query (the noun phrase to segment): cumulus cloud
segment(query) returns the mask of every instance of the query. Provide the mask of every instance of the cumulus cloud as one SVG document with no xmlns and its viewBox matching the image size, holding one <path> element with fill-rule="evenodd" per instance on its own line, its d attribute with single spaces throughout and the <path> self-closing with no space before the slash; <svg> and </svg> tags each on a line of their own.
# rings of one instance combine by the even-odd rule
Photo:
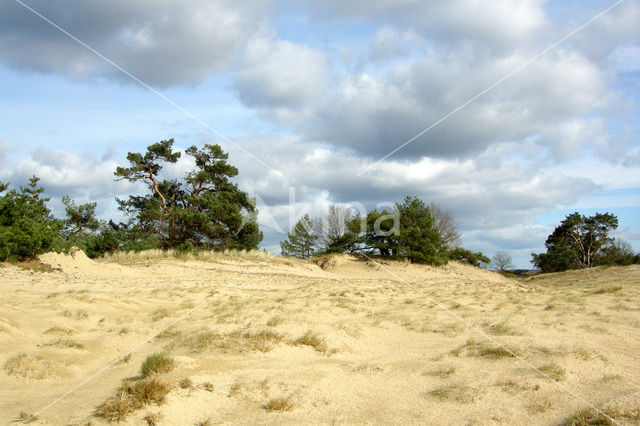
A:
<svg viewBox="0 0 640 426">
<path fill-rule="evenodd" d="M 148 84 L 167 86 L 181 84 L 198 84 L 215 72 L 229 66 L 236 54 L 261 26 L 269 6 L 267 0 L 251 0 L 247 2 L 237 2 L 230 0 L 201 1 L 139 0 L 124 2 L 106 2 L 99 0 L 90 0 L 79 2 L 51 2 L 44 0 L 34 0 L 28 5 Z M 14 67 L 49 73 L 56 73 L 80 77 L 108 76 L 127 80 L 120 72 L 14 1 L 2 0 L 0 4 L 0 61 Z"/>
<path fill-rule="evenodd" d="M 480 45 L 495 47 L 513 45 L 520 43 L 545 24 L 545 15 L 542 6 L 544 2 L 540 0 L 502 0 L 492 1 L 490 5 L 480 0 L 458 0 L 443 2 L 364 0 L 343 1 L 335 0 L 304 0 L 295 2 L 295 6 L 309 10 L 316 16 L 331 19 L 365 20 L 377 23 L 390 23 L 399 27 L 413 29 L 428 37 L 441 39 L 448 43 L 455 44 L 465 41 L 471 41 Z"/>
<path fill-rule="evenodd" d="M 235 86 L 241 100 L 249 106 L 260 109 L 265 108 L 273 108 L 277 111 L 283 108 L 297 108 L 323 95 L 329 67 L 326 53 L 305 46 L 282 40 L 274 40 L 261 37 L 253 40 L 247 45 L 240 69 L 236 76 Z"/>
<path fill-rule="evenodd" d="M 361 74 L 347 77 L 341 82 L 336 96 L 328 97 L 322 102 L 311 102 L 307 110 L 292 110 L 290 116 L 293 127 L 311 140 L 324 140 L 335 145 L 352 149 L 363 155 L 374 157 L 383 156 L 463 104 L 529 59 L 524 54 L 488 60 L 475 58 L 464 53 L 442 53 L 432 52 L 418 59 L 396 65 L 390 70 L 378 75 Z M 563 128 L 603 105 L 608 97 L 601 71 L 579 55 L 561 52 L 544 58 L 528 67 L 511 79 L 454 114 L 396 154 L 406 159 L 420 155 L 443 157 L 461 157 L 473 155 L 483 151 L 493 144 L 524 140 L 542 133 L 546 133 L 545 144 L 565 144 L 564 140 L 552 138 Z M 573 138 L 573 147 L 589 140 Z"/>
</svg>

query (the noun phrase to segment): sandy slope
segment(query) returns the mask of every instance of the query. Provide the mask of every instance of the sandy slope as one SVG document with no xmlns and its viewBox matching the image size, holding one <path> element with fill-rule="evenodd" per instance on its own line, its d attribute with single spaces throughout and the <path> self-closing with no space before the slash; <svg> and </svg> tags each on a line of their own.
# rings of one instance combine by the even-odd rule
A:
<svg viewBox="0 0 640 426">
<path fill-rule="evenodd" d="M 177 360 L 177 368 L 161 378 L 174 384 L 188 377 L 193 386 L 175 386 L 162 406 L 150 405 L 127 416 L 127 424 L 146 424 L 145 415 L 160 412 L 160 424 L 190 425 L 208 420 L 212 423 L 415 423 L 444 424 L 558 424 L 587 407 L 583 402 L 486 340 L 452 315 L 458 315 L 535 366 L 560 379 L 560 384 L 598 407 L 606 408 L 626 424 L 640 423 L 640 270 L 637 266 L 548 275 L 521 282 L 455 262 L 441 269 L 384 260 L 381 265 L 340 255 L 311 262 L 276 258 L 266 262 L 219 256 L 201 260 L 158 259 L 123 265 L 93 262 L 80 253 L 73 256 L 47 254 L 41 260 L 61 270 L 49 273 L 29 272 L 10 265 L 0 266 L 0 418 L 6 423 L 39 410 L 181 316 L 194 311 L 159 336 L 142 345 L 126 362 L 119 362 L 41 414 L 35 424 L 106 424 L 92 413 L 113 394 L 123 380 L 137 377 L 146 355 L 165 349 Z M 282 396 L 293 406 L 287 411 L 267 410 L 264 405 Z M 320 339 L 316 347 L 295 344 L 296 339 L 308 332 Z M 278 340 L 271 343 L 254 338 L 264 329 L 277 333 Z"/>
</svg>

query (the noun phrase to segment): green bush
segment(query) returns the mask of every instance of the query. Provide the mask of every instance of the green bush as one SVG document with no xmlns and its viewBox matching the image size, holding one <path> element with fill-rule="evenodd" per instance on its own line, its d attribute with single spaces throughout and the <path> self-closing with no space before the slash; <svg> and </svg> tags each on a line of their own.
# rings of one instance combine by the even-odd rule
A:
<svg viewBox="0 0 640 426">
<path fill-rule="evenodd" d="M 449 258 L 453 260 L 457 260 L 465 262 L 470 264 L 474 266 L 481 267 L 490 263 L 490 259 L 484 255 L 480 252 L 473 252 L 461 247 L 459 247 L 449 252 Z"/>
<path fill-rule="evenodd" d="M 10 261 L 34 258 L 39 254 L 55 249 L 59 238 L 59 232 L 62 227 L 62 223 L 53 217 L 45 203 L 50 199 L 41 197 L 43 190 L 38 184 L 39 179 L 33 175 L 27 187 L 21 187 L 20 191 L 10 190 L 0 198 L 0 261 L 10 260 Z M 0 193 L 8 189 L 8 184 L 0 183 Z"/>
</svg>

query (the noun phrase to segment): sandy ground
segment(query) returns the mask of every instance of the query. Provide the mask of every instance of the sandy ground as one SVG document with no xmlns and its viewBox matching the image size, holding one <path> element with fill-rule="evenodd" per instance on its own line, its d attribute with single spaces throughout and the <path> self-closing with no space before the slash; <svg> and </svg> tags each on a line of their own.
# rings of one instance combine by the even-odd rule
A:
<svg viewBox="0 0 640 426">
<path fill-rule="evenodd" d="M 224 423 L 261 424 L 399 423 L 404 424 L 560 424 L 593 404 L 627 425 L 640 423 L 640 266 L 609 268 L 539 276 L 522 282 L 458 263 L 439 268 L 385 261 L 380 265 L 341 255 L 314 262 L 277 258 L 266 261 L 216 256 L 201 259 L 132 259 L 121 264 L 91 261 L 81 253 L 71 256 L 47 254 L 40 259 L 58 270 L 51 272 L 32 272 L 7 264 L 0 266 L 0 417 L 6 425 L 37 412 L 176 320 L 175 324 L 38 415 L 33 424 L 104 424 L 108 421 L 94 414 L 125 380 L 139 380 L 140 366 L 148 355 L 164 350 L 175 359 L 176 369 L 158 377 L 173 387 L 162 405 L 151 404 L 129 414 L 124 424 L 200 425 Z M 547 378 L 484 337 L 483 332 L 556 380 Z"/>
</svg>

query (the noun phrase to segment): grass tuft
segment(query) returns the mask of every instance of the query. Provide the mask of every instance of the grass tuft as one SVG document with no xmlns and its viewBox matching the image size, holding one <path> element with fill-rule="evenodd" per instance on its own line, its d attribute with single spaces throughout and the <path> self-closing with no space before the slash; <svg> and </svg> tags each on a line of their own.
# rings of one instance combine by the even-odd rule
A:
<svg viewBox="0 0 640 426">
<path fill-rule="evenodd" d="M 141 367 L 141 376 L 146 377 L 156 374 L 166 373 L 172 371 L 175 367 L 175 361 L 169 355 L 164 352 L 158 352 L 150 355 L 146 358 Z"/>
<path fill-rule="evenodd" d="M 38 420 L 38 417 L 28 413 L 29 412 L 21 411 L 19 414 L 18 422 L 19 421 L 23 424 L 34 422 L 34 421 Z"/>
<path fill-rule="evenodd" d="M 476 393 L 469 385 L 462 383 L 450 383 L 438 387 L 429 392 L 430 395 L 439 399 L 446 400 L 452 400 L 465 403 L 474 402 Z"/>
<path fill-rule="evenodd" d="M 148 426 L 156 426 L 160 424 L 160 420 L 162 419 L 162 414 L 158 412 L 156 413 L 147 413 L 144 419 L 146 422 Z"/>
<path fill-rule="evenodd" d="M 497 359 L 514 356 L 511 352 L 503 347 L 497 346 L 493 346 L 484 342 L 479 342 L 473 339 L 469 339 L 462 345 L 452 351 L 451 354 L 459 356 L 466 351 L 470 356 L 483 357 Z M 515 354 L 517 352 L 512 349 Z"/>
<path fill-rule="evenodd" d="M 43 379 L 52 375 L 51 366 L 49 362 L 43 361 L 41 356 L 35 356 L 24 353 L 19 353 L 7 359 L 4 365 L 5 372 L 10 375 L 19 376 L 24 378 L 37 379 Z"/>
<path fill-rule="evenodd" d="M 268 411 L 290 411 L 294 406 L 290 396 L 285 397 L 280 397 L 272 398 L 265 404 L 264 408 Z"/>
<path fill-rule="evenodd" d="M 43 333 L 47 334 L 62 335 L 68 336 L 74 334 L 75 332 L 69 328 L 61 327 L 55 326 L 57 327 L 52 327 L 48 329 Z"/>
<path fill-rule="evenodd" d="M 136 381 L 123 383 L 114 396 L 101 405 L 96 411 L 96 415 L 110 421 L 123 421 L 130 413 L 147 405 L 152 404 L 160 405 L 165 402 L 166 395 L 171 391 L 171 386 L 168 384 L 152 377 L 153 378 L 146 378 Z"/>
<path fill-rule="evenodd" d="M 321 337 L 311 331 L 307 331 L 305 334 L 292 341 L 292 344 L 298 346 L 303 345 L 313 347 L 317 351 L 323 353 L 327 353 L 328 349 L 324 338 Z"/>
<path fill-rule="evenodd" d="M 563 381 L 566 377 L 566 372 L 562 367 L 557 364 L 552 362 L 544 365 L 538 368 L 538 370 L 544 373 L 553 379 L 557 381 Z"/>
<path fill-rule="evenodd" d="M 81 350 L 79 349 L 84 349 L 84 345 L 73 340 L 69 339 L 57 339 L 57 340 L 43 344 L 43 346 L 52 346 L 62 348 L 69 348 L 76 349 Z"/>
<path fill-rule="evenodd" d="M 601 294 L 614 293 L 620 291 L 623 287 L 620 285 L 617 285 L 613 286 L 609 286 L 600 288 L 594 291 L 594 294 Z"/>
<path fill-rule="evenodd" d="M 187 377 L 185 377 L 180 380 L 179 380 L 178 384 L 181 389 L 189 389 L 193 387 L 193 383 L 191 379 Z"/>
</svg>

